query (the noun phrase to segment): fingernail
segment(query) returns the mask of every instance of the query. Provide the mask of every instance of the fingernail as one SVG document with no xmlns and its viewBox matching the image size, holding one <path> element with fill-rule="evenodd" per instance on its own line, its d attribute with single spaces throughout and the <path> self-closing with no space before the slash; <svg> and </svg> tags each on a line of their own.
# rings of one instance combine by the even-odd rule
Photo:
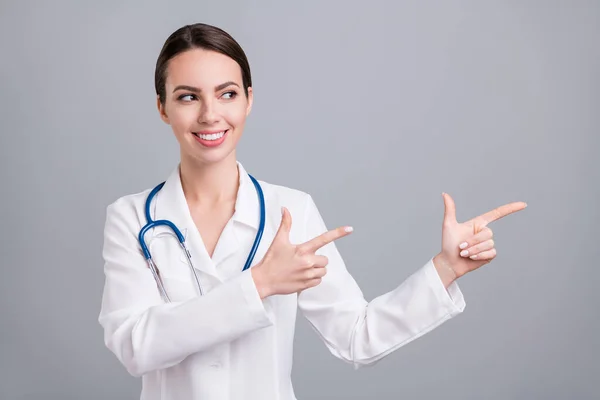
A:
<svg viewBox="0 0 600 400">
<path fill-rule="evenodd" d="M 466 242 L 464 242 L 460 244 L 459 248 L 461 249 L 465 249 L 468 245 L 468 243 Z"/>
<path fill-rule="evenodd" d="M 283 207 L 281 207 L 281 212 L 283 216 L 285 212 L 285 208 Z"/>
<path fill-rule="evenodd" d="M 462 251 L 461 251 L 460 255 L 464 257 L 468 255 L 469 254 L 468 250 L 464 250 Z"/>
<path fill-rule="evenodd" d="M 349 226 L 344 228 L 345 232 L 351 232 L 353 231 L 353 227 Z"/>
<path fill-rule="evenodd" d="M 477 258 L 477 255 L 473 255 L 469 257 L 471 258 L 469 259 L 473 259 L 473 260 Z"/>
</svg>

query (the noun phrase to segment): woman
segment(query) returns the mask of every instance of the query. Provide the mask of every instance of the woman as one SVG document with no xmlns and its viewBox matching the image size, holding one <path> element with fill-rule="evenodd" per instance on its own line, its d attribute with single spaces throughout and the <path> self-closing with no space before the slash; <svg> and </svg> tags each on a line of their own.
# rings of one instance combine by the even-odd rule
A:
<svg viewBox="0 0 600 400">
<path fill-rule="evenodd" d="M 120 198 L 108 207 L 103 252 L 106 280 L 99 320 L 104 329 L 106 345 L 133 376 L 143 376 L 141 399 L 295 399 L 291 379 L 293 336 L 297 309 L 307 318 L 333 355 L 357 367 L 375 362 L 463 311 L 465 303 L 455 279 L 490 262 L 496 254 L 488 223 L 525 207 L 525 203 L 511 203 L 462 224 L 456 221 L 453 199 L 446 193 L 441 251 L 399 286 L 367 303 L 332 241 L 352 233 L 350 226 L 328 231 L 310 194 L 261 181 L 255 182 L 236 158 L 236 148 L 253 102 L 250 69 L 245 54 L 236 41 L 224 31 L 202 23 L 177 29 L 167 40 L 157 60 L 155 79 L 158 110 L 163 121 L 170 125 L 180 145 L 180 162 L 163 186 L 152 192 L 147 215 L 144 208 L 152 189 Z M 182 251 L 176 234 L 165 224 L 138 234 L 149 218 L 174 222 L 185 239 L 188 251 Z M 146 244 L 158 269 L 156 277 L 146 260 L 141 242 Z M 257 240 L 261 241 L 253 259 L 248 255 Z M 259 217 L 263 198 L 266 218 Z M 249 257 L 252 268 L 242 268 Z"/>
</svg>

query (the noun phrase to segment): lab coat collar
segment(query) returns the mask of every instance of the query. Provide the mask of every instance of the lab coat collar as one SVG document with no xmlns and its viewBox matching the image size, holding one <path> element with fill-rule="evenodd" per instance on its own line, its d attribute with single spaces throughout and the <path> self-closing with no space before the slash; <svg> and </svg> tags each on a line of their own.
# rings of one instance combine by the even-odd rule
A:
<svg viewBox="0 0 600 400">
<path fill-rule="evenodd" d="M 210 257 L 193 219 L 186 199 L 183 190 L 180 173 L 180 164 L 171 172 L 162 189 L 157 193 L 154 210 L 154 220 L 168 220 L 175 224 L 185 238 L 185 243 L 190 253 L 194 268 L 217 279 L 219 279 L 215 263 Z M 179 261 L 187 264 L 187 259 L 182 251 Z M 159 234 L 163 231 L 169 231 L 167 228 L 161 227 L 156 230 L 155 235 Z"/>
<path fill-rule="evenodd" d="M 242 164 L 238 162 L 240 181 L 233 220 L 252 228 L 257 233 L 260 223 L 260 200 L 256 189 L 249 175 L 244 168 Z M 269 184 L 255 177 L 259 183 L 262 190 L 265 202 L 265 223 L 263 237 L 255 259 L 260 257 L 261 249 L 265 250 L 268 248 L 281 223 L 281 205 L 280 200 Z M 263 249 L 263 243 L 268 245 Z"/>
<path fill-rule="evenodd" d="M 237 162 L 239 174 L 239 184 L 236 202 L 235 205 L 235 212 L 233 216 L 233 220 L 248 226 L 258 231 L 260 220 L 260 205 L 257 191 L 250 177 L 242 165 L 239 161 Z"/>
<path fill-rule="evenodd" d="M 183 191 L 180 174 L 180 165 L 178 164 L 166 181 L 162 189 L 157 193 L 153 209 L 153 216 L 155 220 L 163 219 L 172 221 L 180 230 L 186 241 L 186 245 L 192 256 L 192 260 L 196 269 L 220 279 L 216 266 L 221 261 L 238 250 L 239 246 L 236 235 L 230 232 L 222 232 L 228 237 L 222 237 L 211 260 L 193 220 Z M 243 224 L 257 231 L 260 223 L 260 206 L 258 194 L 250 177 L 241 163 L 237 162 L 239 174 L 239 184 L 234 213 L 233 222 Z M 265 229 L 259 250 L 256 255 L 254 263 L 261 259 L 260 254 L 266 250 L 265 245 L 269 243 L 275 232 L 280 219 L 280 212 L 277 216 L 272 212 L 273 207 L 268 206 L 275 200 L 269 198 L 269 192 L 265 185 L 261 184 L 264 194 L 266 205 L 266 220 Z M 181 260 L 187 262 L 183 254 Z"/>
<path fill-rule="evenodd" d="M 183 224 L 188 225 L 192 220 L 188 205 L 182 187 L 180 172 L 180 165 L 178 165 L 171 173 L 161 190 L 157 195 L 155 206 L 156 219 L 171 219 L 176 225 Z M 235 211 L 233 216 L 233 220 L 251 227 L 258 230 L 260 219 L 260 208 L 258 194 L 250 177 L 241 163 L 237 161 L 239 174 L 238 191 L 235 204 Z"/>
<path fill-rule="evenodd" d="M 187 235 L 185 231 L 189 231 L 193 223 L 189 208 L 183 192 L 180 176 L 179 163 L 176 168 L 172 171 L 161 190 L 157 193 L 154 204 L 154 220 L 169 220 L 175 224 L 181 231 L 181 232 L 187 240 Z"/>
</svg>

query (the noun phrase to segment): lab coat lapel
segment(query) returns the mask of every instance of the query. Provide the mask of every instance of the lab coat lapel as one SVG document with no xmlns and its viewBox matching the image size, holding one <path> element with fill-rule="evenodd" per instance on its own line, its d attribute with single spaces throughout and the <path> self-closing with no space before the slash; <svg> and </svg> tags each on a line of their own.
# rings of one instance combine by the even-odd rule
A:
<svg viewBox="0 0 600 400">
<path fill-rule="evenodd" d="M 255 230 L 258 225 L 253 223 L 253 220 L 259 216 L 259 205 L 256 192 L 252 183 L 247 173 L 241 163 L 237 161 L 238 173 L 238 189 L 236 199 L 234 215 L 221 234 L 213 255 L 213 261 L 217 268 L 226 259 L 241 249 L 240 239 L 236 233 L 236 223 L 242 221 Z"/>
<path fill-rule="evenodd" d="M 239 240 L 237 236 L 234 228 L 231 223 L 228 223 L 222 232 L 220 236 L 212 258 L 213 262 L 217 269 L 219 269 L 219 265 L 226 259 L 230 256 L 236 253 L 239 249 Z"/>
<path fill-rule="evenodd" d="M 238 162 L 238 166 L 240 174 L 240 185 L 233 218 L 235 224 L 244 225 L 246 229 L 251 229 L 255 236 L 257 232 L 260 224 L 260 201 L 255 186 L 242 164 Z M 259 180 L 265 200 L 265 225 L 261 241 L 251 265 L 252 266 L 261 261 L 269 247 L 278 229 L 281 218 L 280 206 L 278 200 L 265 182 Z M 244 264 L 251 249 L 253 240 L 249 247 L 243 250 L 247 252 L 244 258 Z"/>
<path fill-rule="evenodd" d="M 185 243 L 191 255 L 191 259 L 195 269 L 219 279 L 214 263 L 209 257 L 199 232 L 196 227 L 190 212 L 182 187 L 178 165 L 171 174 L 165 183 L 162 189 L 157 193 L 154 208 L 154 214 L 153 218 L 156 220 L 169 220 L 177 226 L 185 238 Z M 182 250 L 181 256 L 177 261 L 187 263 L 187 260 Z M 169 228 L 161 227 L 160 231 L 164 230 Z"/>
<path fill-rule="evenodd" d="M 242 249 L 233 225 L 225 229 L 211 260 L 193 220 L 183 192 L 178 165 L 178 167 L 174 169 L 162 188 L 158 193 L 152 209 L 154 220 L 164 219 L 169 220 L 177 226 L 186 239 L 186 244 L 192 256 L 192 261 L 195 268 L 221 281 L 223 277 L 218 274 L 217 265 L 237 251 Z M 260 205 L 258 195 L 254 185 L 242 164 L 238 162 L 240 181 L 232 224 L 244 224 L 247 229 L 251 229 L 255 236 L 258 231 L 260 220 Z M 265 225 L 261 241 L 251 265 L 255 265 L 262 260 L 272 241 L 279 227 L 281 220 L 281 206 L 277 197 L 265 182 L 259 180 L 265 200 Z M 183 253 L 179 261 L 188 263 Z M 249 254 L 253 241 L 248 248 L 243 250 Z M 161 227 L 156 230 L 160 232 L 168 228 Z M 247 261 L 245 256 L 243 262 Z M 242 263 L 240 270 L 244 267 Z"/>
</svg>

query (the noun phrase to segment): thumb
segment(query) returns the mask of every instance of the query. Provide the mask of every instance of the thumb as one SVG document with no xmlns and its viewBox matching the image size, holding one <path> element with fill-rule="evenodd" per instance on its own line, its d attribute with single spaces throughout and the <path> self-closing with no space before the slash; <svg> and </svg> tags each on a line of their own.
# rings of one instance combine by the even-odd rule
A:
<svg viewBox="0 0 600 400">
<path fill-rule="evenodd" d="M 289 211 L 286 207 L 282 207 L 282 217 L 280 226 L 277 232 L 275 237 L 279 240 L 284 240 L 288 241 L 292 223 L 292 219 L 291 215 Z"/>
<path fill-rule="evenodd" d="M 442 193 L 443 198 L 445 207 L 444 218 L 444 224 L 448 224 L 457 223 L 456 216 L 456 211 L 455 204 L 452 198 L 449 194 L 445 193 Z"/>
</svg>

